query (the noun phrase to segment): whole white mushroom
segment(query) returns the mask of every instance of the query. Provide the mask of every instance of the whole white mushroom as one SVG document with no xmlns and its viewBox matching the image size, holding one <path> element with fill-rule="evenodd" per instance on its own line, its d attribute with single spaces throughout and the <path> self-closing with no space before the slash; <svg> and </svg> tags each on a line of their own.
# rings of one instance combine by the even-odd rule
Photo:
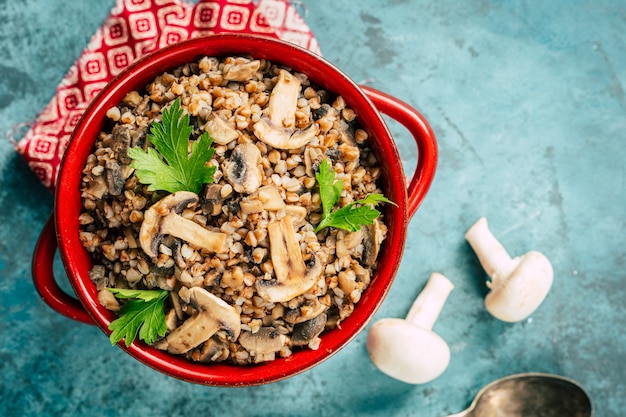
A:
<svg viewBox="0 0 626 417">
<path fill-rule="evenodd" d="M 483 268 L 492 279 L 486 283 L 490 290 L 485 299 L 485 306 L 488 312 L 498 319 L 507 322 L 517 322 L 525 319 L 537 309 L 546 297 L 551 287 L 553 280 L 553 268 L 547 257 L 541 253 L 533 250 L 519 257 L 511 258 L 506 250 L 490 231 L 485 217 L 481 217 L 466 233 L 465 237 L 475 252 Z"/>
<path fill-rule="evenodd" d="M 372 362 L 384 373 L 394 378 L 409 384 L 422 384 L 433 380 L 441 375 L 448 366 L 450 359 L 450 351 L 446 342 L 438 335 L 433 332 L 432 328 L 440 313 L 447 298 L 454 286 L 443 274 L 433 273 L 430 277 L 425 287 L 414 302 L 405 319 L 393 318 L 387 318 L 377 321 L 369 330 L 367 338 L 367 349 Z"/>
</svg>

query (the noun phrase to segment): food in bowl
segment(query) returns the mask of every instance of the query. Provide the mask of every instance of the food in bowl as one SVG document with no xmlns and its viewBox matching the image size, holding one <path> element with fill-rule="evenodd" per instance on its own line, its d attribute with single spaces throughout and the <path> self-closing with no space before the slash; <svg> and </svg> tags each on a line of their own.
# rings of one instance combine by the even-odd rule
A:
<svg viewBox="0 0 626 417">
<path fill-rule="evenodd" d="M 318 349 L 322 332 L 336 328 L 352 313 L 377 266 L 379 248 L 387 233 L 384 217 L 372 207 L 386 201 L 379 186 L 381 169 L 355 113 L 340 96 L 316 87 L 305 75 L 265 60 L 243 56 L 207 57 L 163 73 L 141 91 L 130 91 L 118 106 L 111 108 L 82 174 L 81 243 L 94 257 L 90 277 L 98 289 L 98 299 L 104 307 L 122 316 L 111 324 L 113 342 L 123 338 L 128 345 L 138 332 L 140 338 L 155 347 L 199 362 L 223 362 L 244 365 L 290 356 L 294 349 Z M 190 163 L 199 153 L 210 159 L 193 165 L 201 183 L 181 185 L 169 168 Z M 173 144 L 185 144 L 185 162 L 175 150 Z"/>
</svg>

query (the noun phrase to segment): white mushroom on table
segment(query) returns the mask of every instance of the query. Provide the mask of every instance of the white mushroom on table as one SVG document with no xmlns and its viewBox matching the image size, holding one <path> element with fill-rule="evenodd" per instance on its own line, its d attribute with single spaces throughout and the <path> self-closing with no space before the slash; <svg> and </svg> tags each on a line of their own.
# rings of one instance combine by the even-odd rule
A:
<svg viewBox="0 0 626 417">
<path fill-rule="evenodd" d="M 413 384 L 421 384 L 429 382 L 439 377 L 446 369 L 450 361 L 450 350 L 445 340 L 431 330 L 442 309 L 445 302 L 454 286 L 447 277 L 439 273 L 432 273 L 426 285 L 414 302 L 405 319 L 393 318 L 387 318 L 379 320 L 369 329 L 367 339 L 367 349 L 372 362 L 384 373 L 403 382 Z"/>
<path fill-rule="evenodd" d="M 512 258 L 503 246 L 490 231 L 485 216 L 481 218 L 469 228 L 465 235 L 466 239 L 473 249 L 486 273 L 492 279 L 486 283 L 490 290 L 485 299 L 485 306 L 488 312 L 498 319 L 507 322 L 516 322 L 528 318 L 541 304 L 547 296 L 553 283 L 553 268 L 548 258 L 538 251 L 532 250 L 521 256 Z"/>
</svg>

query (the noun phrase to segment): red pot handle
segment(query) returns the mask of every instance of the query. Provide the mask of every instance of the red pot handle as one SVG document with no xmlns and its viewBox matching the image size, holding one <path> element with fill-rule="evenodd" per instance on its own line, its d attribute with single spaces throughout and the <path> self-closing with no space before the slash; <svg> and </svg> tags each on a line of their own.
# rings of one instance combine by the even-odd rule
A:
<svg viewBox="0 0 626 417">
<path fill-rule="evenodd" d="M 47 304 L 55 311 L 65 316 L 77 321 L 88 324 L 94 324 L 94 322 L 88 313 L 77 299 L 67 294 L 58 284 L 55 279 L 53 269 L 53 264 L 57 247 L 57 243 L 54 222 L 54 217 L 52 214 L 44 226 L 35 248 L 33 257 L 32 270 L 34 284 L 36 289 L 43 300 Z"/>
<path fill-rule="evenodd" d="M 367 86 L 361 87 L 377 109 L 399 122 L 412 134 L 418 149 L 418 162 L 414 173 L 409 183 L 407 191 L 408 195 L 408 220 L 412 217 L 418 208 L 426 194 L 433 180 L 437 164 L 438 150 L 435 135 L 429 124 L 422 115 L 408 104 L 394 97 Z"/>
</svg>

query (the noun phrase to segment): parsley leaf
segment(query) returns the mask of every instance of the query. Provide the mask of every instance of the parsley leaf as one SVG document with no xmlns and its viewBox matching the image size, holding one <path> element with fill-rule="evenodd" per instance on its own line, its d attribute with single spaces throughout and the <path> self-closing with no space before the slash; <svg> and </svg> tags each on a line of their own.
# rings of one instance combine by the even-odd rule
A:
<svg viewBox="0 0 626 417">
<path fill-rule="evenodd" d="M 111 344 L 114 345 L 124 338 L 126 347 L 130 346 L 138 334 L 140 339 L 149 344 L 154 343 L 159 336 L 164 336 L 167 330 L 164 311 L 163 310 L 165 300 L 169 293 L 167 290 L 140 290 L 108 288 L 117 298 L 132 299 L 123 305 L 120 311 L 121 315 L 109 325 L 109 330 L 112 330 L 110 337 Z"/>
<path fill-rule="evenodd" d="M 173 193 L 177 191 L 190 191 L 199 193 L 203 184 L 213 182 L 213 176 L 216 170 L 215 166 L 207 166 L 206 162 L 212 158 L 215 149 L 211 148 L 213 140 L 205 131 L 193 144 L 189 155 L 189 139 L 193 129 L 189 122 L 189 115 L 180 108 L 180 98 L 177 98 L 170 107 L 163 110 L 161 122 L 151 124 L 148 140 L 155 146 L 145 152 L 139 147 L 128 149 L 128 155 L 134 160 L 131 166 L 136 169 L 136 175 L 142 183 L 149 185 L 148 191 L 164 190 Z"/>
<path fill-rule="evenodd" d="M 335 181 L 335 173 L 327 159 L 320 161 L 319 170 L 316 174 L 316 179 L 320 188 L 320 195 L 323 211 L 323 219 L 329 216 L 333 207 L 340 197 L 343 190 L 343 181 Z"/>
<path fill-rule="evenodd" d="M 338 228 L 352 232 L 358 231 L 362 225 L 372 224 L 374 220 L 380 215 L 379 211 L 372 207 L 381 202 L 389 203 L 395 206 L 396 204 L 381 194 L 369 194 L 363 199 L 354 201 L 343 207 L 334 211 L 332 209 L 340 197 L 343 189 L 343 181 L 335 181 L 335 173 L 327 159 L 325 159 L 320 163 L 319 170 L 316 174 L 316 178 L 320 188 L 320 196 L 322 204 L 322 218 L 315 230 L 316 233 L 326 227 L 333 227 Z"/>
</svg>

